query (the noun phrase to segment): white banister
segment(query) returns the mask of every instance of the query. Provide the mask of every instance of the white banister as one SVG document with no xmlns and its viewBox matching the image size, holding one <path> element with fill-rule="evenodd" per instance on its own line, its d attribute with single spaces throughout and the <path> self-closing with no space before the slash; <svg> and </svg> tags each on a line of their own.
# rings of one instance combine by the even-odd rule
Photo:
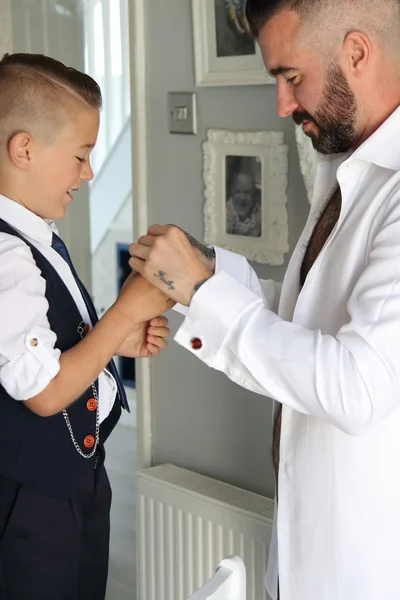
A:
<svg viewBox="0 0 400 600">
<path fill-rule="evenodd" d="M 86 70 L 99 84 L 102 90 L 103 100 L 103 109 L 100 130 L 97 144 L 92 156 L 92 163 L 95 174 L 99 173 L 106 159 L 120 135 L 126 121 L 130 116 L 130 84 L 129 59 L 128 0 L 84 0 L 85 25 L 86 35 L 85 42 Z"/>
<path fill-rule="evenodd" d="M 93 151 L 91 161 L 95 177 L 90 186 L 90 211 L 91 251 L 93 255 L 125 201 L 130 197 L 132 189 L 131 163 L 130 104 L 129 30 L 128 0 L 84 0 L 85 24 L 85 44 L 86 70 L 99 84 L 102 90 L 103 102 L 100 129 L 96 146 Z"/>
<path fill-rule="evenodd" d="M 111 150 L 107 156 L 100 171 L 96 176 L 90 189 L 90 230 L 91 252 L 94 253 L 127 199 L 131 196 L 132 189 L 131 166 L 131 124 L 128 120 Z"/>
</svg>

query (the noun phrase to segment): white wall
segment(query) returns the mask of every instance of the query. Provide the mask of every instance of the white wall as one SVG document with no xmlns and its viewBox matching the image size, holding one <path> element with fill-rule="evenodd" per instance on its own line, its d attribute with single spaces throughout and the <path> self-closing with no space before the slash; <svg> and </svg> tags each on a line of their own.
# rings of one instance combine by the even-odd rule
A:
<svg viewBox="0 0 400 600">
<path fill-rule="evenodd" d="M 288 207 L 291 251 L 304 224 L 308 209 L 304 185 L 300 174 L 292 120 L 279 120 L 275 112 L 275 86 L 252 86 L 197 89 L 198 135 L 169 135 L 167 119 L 167 91 L 195 90 L 192 45 L 191 2 L 187 0 L 154 0 L 145 3 L 146 17 L 147 104 L 148 132 L 148 210 L 150 223 L 176 223 L 201 240 L 203 235 L 203 212 L 202 145 L 209 127 L 239 130 L 283 130 L 290 150 L 289 199 Z M 250 393 L 228 381 L 224 375 L 209 369 L 189 353 L 171 341 L 170 348 L 152 363 L 151 376 L 153 432 L 153 464 L 169 462 L 200 472 L 265 495 L 273 495 L 273 472 L 270 456 L 271 402 L 264 397 Z M 281 281 L 285 268 L 254 265 L 260 276 Z M 181 318 L 171 314 L 172 329 L 176 330 Z"/>
</svg>

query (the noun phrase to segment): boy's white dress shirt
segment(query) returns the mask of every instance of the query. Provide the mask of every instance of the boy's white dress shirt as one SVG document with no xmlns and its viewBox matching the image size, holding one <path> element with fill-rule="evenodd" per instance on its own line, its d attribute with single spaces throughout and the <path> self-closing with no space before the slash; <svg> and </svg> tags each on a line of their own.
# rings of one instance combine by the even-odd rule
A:
<svg viewBox="0 0 400 600">
<path fill-rule="evenodd" d="M 58 372 L 60 352 L 56 347 L 56 335 L 51 329 L 47 318 L 48 304 L 45 294 L 45 282 L 33 258 L 30 248 L 20 239 L 0 231 L 0 382 L 11 397 L 17 400 L 26 400 L 43 391 Z M 0 194 L 0 218 L 7 222 L 37 248 L 53 266 L 70 292 L 85 323 L 92 325 L 83 299 L 68 264 L 51 246 L 53 232 L 58 232 L 54 221 L 45 221 L 21 205 L 5 197 Z M 99 400 L 100 422 L 107 417 L 113 405 L 116 395 L 116 385 L 114 377 L 105 369 L 99 376 Z M 36 337 L 39 343 L 34 347 L 30 344 L 31 339 Z"/>
</svg>

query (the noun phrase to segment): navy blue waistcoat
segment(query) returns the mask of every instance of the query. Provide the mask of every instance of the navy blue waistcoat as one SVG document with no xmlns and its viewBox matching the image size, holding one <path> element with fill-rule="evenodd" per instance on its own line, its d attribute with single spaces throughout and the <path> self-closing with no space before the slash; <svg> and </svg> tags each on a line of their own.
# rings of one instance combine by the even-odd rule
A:
<svg viewBox="0 0 400 600">
<path fill-rule="evenodd" d="M 69 498 L 82 477 L 86 476 L 95 468 L 95 457 L 87 459 L 80 456 L 73 444 L 63 416 L 62 412 L 50 417 L 40 417 L 29 410 L 22 401 L 14 400 L 0 385 L 0 474 L 24 485 L 37 489 L 45 494 L 61 498 Z M 46 289 L 45 293 L 49 306 L 47 315 L 51 328 L 57 336 L 56 347 L 63 352 L 71 348 L 81 340 L 78 330 L 82 318 L 72 296 L 59 275 L 47 259 L 31 244 L 8 224 L 0 219 L 0 231 L 19 237 L 29 246 L 37 266 L 46 282 Z M 94 396 L 90 386 L 67 410 L 75 437 L 80 447 L 85 453 L 90 454 L 92 449 L 85 449 L 84 438 L 88 435 L 95 436 L 95 425 L 96 411 L 87 409 L 87 401 Z M 121 404 L 116 400 L 109 416 L 100 426 L 100 440 L 102 444 L 115 426 L 121 414 Z"/>
</svg>

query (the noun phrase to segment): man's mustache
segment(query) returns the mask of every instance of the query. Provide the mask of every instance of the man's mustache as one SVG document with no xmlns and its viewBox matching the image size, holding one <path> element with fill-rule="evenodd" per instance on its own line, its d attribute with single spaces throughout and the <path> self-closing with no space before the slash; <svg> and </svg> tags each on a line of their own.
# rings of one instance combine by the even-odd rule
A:
<svg viewBox="0 0 400 600">
<path fill-rule="evenodd" d="M 314 124 L 318 126 L 317 122 L 315 120 L 309 113 L 305 112 L 294 112 L 292 116 L 296 124 L 299 125 L 306 121 L 310 121 L 314 123 Z"/>
</svg>

